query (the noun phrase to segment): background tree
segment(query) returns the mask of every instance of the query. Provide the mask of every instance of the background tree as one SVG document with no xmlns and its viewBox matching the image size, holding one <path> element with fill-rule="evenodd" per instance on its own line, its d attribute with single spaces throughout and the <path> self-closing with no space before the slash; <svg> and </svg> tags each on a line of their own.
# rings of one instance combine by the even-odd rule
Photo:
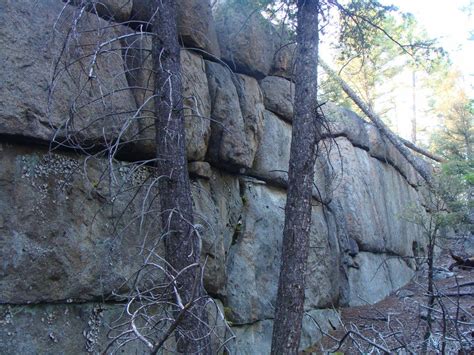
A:
<svg viewBox="0 0 474 355">
<path fill-rule="evenodd" d="M 445 58 L 445 51 L 438 46 L 435 40 L 429 37 L 411 14 L 398 12 L 395 7 L 385 7 L 383 11 L 374 11 L 368 1 L 359 1 L 358 6 L 352 9 L 347 9 L 347 14 L 338 21 L 343 24 L 337 31 L 340 40 L 333 47 L 335 54 L 332 65 L 339 75 L 368 106 L 371 110 L 377 113 L 386 124 L 398 133 L 399 129 L 398 120 L 399 105 L 398 98 L 402 91 L 409 87 L 411 91 L 412 101 L 411 140 L 415 144 L 417 127 L 417 90 L 428 85 L 423 81 L 434 69 L 434 63 Z M 324 82 L 325 98 L 331 101 L 337 102 L 359 113 L 363 113 L 329 77 Z M 365 28 L 361 28 L 359 23 L 365 20 L 369 21 Z M 358 43 L 359 39 L 365 41 L 365 45 Z M 402 78 L 410 76 L 409 82 Z M 358 33 L 364 31 L 363 35 Z"/>
<path fill-rule="evenodd" d="M 388 39 L 384 33 L 364 22 L 363 17 L 371 20 L 374 25 L 383 28 L 393 36 L 397 25 L 395 17 L 391 13 L 392 7 L 385 8 L 381 11 L 377 8 L 371 8 L 367 2 L 357 1 L 349 4 L 345 11 L 337 16 L 339 20 L 339 25 L 336 30 L 339 39 L 337 43 L 331 44 L 335 53 L 334 66 L 339 68 L 338 73 L 366 103 L 371 109 L 375 109 L 376 101 L 385 94 L 381 91 L 381 84 L 395 75 L 400 69 L 400 64 L 393 63 L 398 51 L 394 42 Z M 332 86 L 333 92 L 328 92 L 331 101 L 340 101 L 342 97 L 347 97 L 338 86 Z M 350 100 L 345 103 L 356 111 L 360 110 Z"/>
</svg>

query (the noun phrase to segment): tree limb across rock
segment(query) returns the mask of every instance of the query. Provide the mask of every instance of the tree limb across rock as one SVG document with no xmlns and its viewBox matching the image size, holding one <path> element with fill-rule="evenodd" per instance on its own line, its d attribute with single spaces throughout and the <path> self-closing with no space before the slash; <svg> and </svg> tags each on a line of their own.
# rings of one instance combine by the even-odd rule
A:
<svg viewBox="0 0 474 355">
<path fill-rule="evenodd" d="M 416 146 L 412 143 L 405 140 L 399 137 L 390 130 L 385 124 L 363 101 L 337 73 L 329 67 L 330 66 L 319 57 L 319 63 L 327 74 L 340 85 L 343 90 L 351 99 L 367 116 L 374 124 L 381 133 L 388 138 L 388 139 L 407 160 L 425 181 L 430 185 L 432 185 L 432 178 L 431 174 L 423 164 L 413 156 L 408 148 L 409 148 L 429 158 L 439 162 L 443 162 L 443 159 L 432 154 L 423 149 Z"/>
</svg>

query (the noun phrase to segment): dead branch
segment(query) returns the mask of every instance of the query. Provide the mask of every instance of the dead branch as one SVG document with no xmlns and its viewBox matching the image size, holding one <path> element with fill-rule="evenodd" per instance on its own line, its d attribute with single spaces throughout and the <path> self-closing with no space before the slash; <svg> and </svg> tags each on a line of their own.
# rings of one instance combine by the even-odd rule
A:
<svg viewBox="0 0 474 355">
<path fill-rule="evenodd" d="M 470 269 L 474 268 L 474 257 L 463 258 L 463 257 L 456 255 L 451 251 L 450 252 L 450 256 L 456 261 L 449 266 L 449 270 L 451 270 L 455 267 L 458 267 L 462 269 Z"/>
<path fill-rule="evenodd" d="M 401 141 L 383 122 L 363 101 L 337 73 L 329 67 L 330 66 L 319 57 L 319 63 L 329 76 L 339 84 L 343 90 L 366 115 L 374 124 L 379 130 L 398 150 L 407 160 L 425 181 L 431 186 L 432 184 L 432 178 L 430 172 L 422 165 L 420 161 L 415 158 L 407 147 Z"/>
<path fill-rule="evenodd" d="M 402 141 L 401 142 L 409 148 L 416 152 L 429 158 L 432 160 L 442 163 L 446 162 L 446 160 L 445 159 L 430 152 L 416 145 L 410 141 L 403 138 L 399 136 L 398 138 Z"/>
</svg>

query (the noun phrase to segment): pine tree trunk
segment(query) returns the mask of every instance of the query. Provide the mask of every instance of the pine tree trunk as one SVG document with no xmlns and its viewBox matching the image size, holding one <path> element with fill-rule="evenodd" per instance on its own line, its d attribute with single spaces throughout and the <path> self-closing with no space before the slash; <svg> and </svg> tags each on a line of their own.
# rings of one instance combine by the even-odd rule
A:
<svg viewBox="0 0 474 355">
<path fill-rule="evenodd" d="M 317 75 L 318 53 L 318 0 L 300 0 L 296 3 L 298 7 L 297 48 L 297 61 L 295 69 L 295 98 L 294 102 L 295 110 L 293 122 L 289 170 L 289 183 L 285 213 L 285 222 L 283 234 L 282 257 L 272 342 L 272 354 L 297 354 L 300 340 L 305 296 L 305 280 L 309 243 L 309 236 L 311 224 L 311 210 L 312 188 L 314 176 L 315 152 L 315 146 L 320 136 L 320 125 L 317 119 Z"/>
<path fill-rule="evenodd" d="M 177 352 L 189 354 L 210 353 L 206 326 L 207 320 L 203 305 L 205 292 L 200 281 L 201 271 L 199 266 L 201 247 L 201 243 L 193 225 L 193 211 L 190 185 L 187 168 L 183 106 L 181 90 L 180 46 L 179 48 L 176 18 L 176 2 L 172 0 L 158 0 L 154 2 L 157 8 L 153 24 L 153 44 L 152 51 L 155 74 L 155 85 L 154 90 L 156 142 L 157 173 L 160 177 L 158 185 L 161 210 L 162 227 L 165 239 L 166 260 L 170 266 L 168 271 L 175 276 L 181 271 L 186 270 L 177 277 L 174 313 L 176 317 L 182 308 L 191 302 L 192 304 L 181 319 L 176 331 Z"/>
<path fill-rule="evenodd" d="M 432 335 L 432 326 L 433 320 L 432 311 L 434 307 L 435 300 L 434 291 L 434 250 L 436 243 L 436 236 L 438 232 L 437 228 L 432 229 L 432 223 L 430 223 L 428 230 L 429 235 L 428 252 L 427 258 L 428 268 L 428 275 L 427 279 L 428 283 L 427 287 L 428 301 L 427 306 L 426 325 L 425 332 L 423 338 L 423 343 L 421 353 L 423 354 L 427 354 L 427 351 L 431 335 Z"/>
</svg>

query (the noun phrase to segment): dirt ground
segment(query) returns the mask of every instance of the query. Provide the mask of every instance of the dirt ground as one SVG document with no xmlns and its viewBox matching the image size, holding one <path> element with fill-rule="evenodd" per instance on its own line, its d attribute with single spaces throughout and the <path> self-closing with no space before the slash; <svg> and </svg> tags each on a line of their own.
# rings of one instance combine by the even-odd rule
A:
<svg viewBox="0 0 474 355">
<path fill-rule="evenodd" d="M 368 354 L 387 353 L 417 354 L 421 352 L 427 325 L 427 272 L 426 267 L 422 267 L 411 282 L 403 288 L 395 292 L 377 304 L 346 308 L 342 310 L 341 319 L 342 327 L 324 336 L 322 340 L 311 349 L 310 353 Z M 428 353 L 465 354 L 474 354 L 474 269 L 448 268 L 454 262 L 446 248 L 441 253 L 435 263 L 435 305 L 432 312 L 433 321 L 431 336 L 428 341 Z M 448 248 L 458 255 L 468 257 L 462 244 L 458 243 Z"/>
</svg>

